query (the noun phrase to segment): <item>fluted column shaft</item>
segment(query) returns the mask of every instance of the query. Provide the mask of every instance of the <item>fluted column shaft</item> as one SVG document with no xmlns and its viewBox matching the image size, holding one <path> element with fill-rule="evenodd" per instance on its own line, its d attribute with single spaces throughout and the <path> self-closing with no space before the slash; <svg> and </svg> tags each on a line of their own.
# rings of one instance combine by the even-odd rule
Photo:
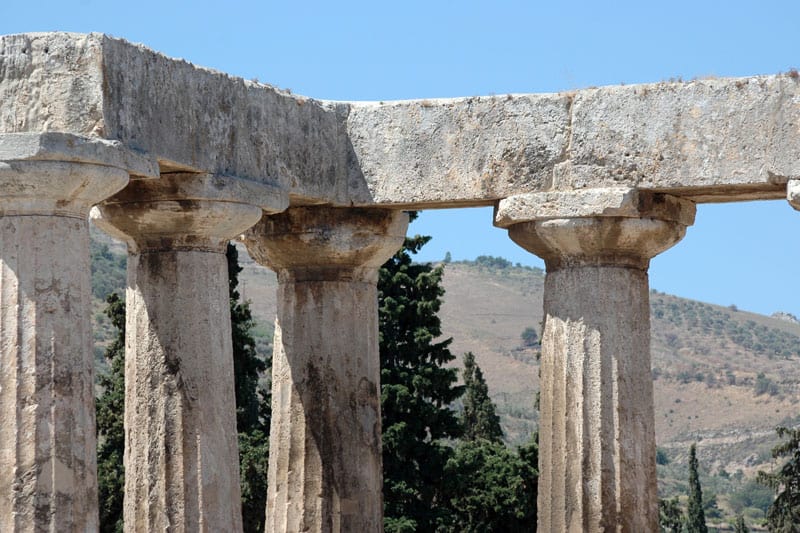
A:
<svg viewBox="0 0 800 533">
<path fill-rule="evenodd" d="M 272 411 L 266 529 L 271 532 L 375 532 L 383 530 L 380 377 L 378 342 L 377 269 L 401 246 L 407 225 L 407 215 L 392 211 L 324 208 L 293 208 L 285 213 L 265 218 L 245 236 L 251 256 L 277 271 L 279 282 L 272 383 Z"/>
<path fill-rule="evenodd" d="M 125 531 L 234 532 L 242 530 L 232 348 L 225 243 L 261 219 L 262 208 L 228 199 L 220 200 L 212 177 L 173 174 L 150 182 L 136 183 L 97 208 L 92 215 L 101 228 L 129 242 L 128 285 L 126 296 L 125 492 L 124 517 Z"/>
<path fill-rule="evenodd" d="M 0 531 L 97 531 L 98 525 L 92 335 L 90 318 L 91 294 L 87 214 L 91 205 L 120 189 L 129 179 L 126 171 L 112 167 L 51 161 L 0 162 Z"/>
<path fill-rule="evenodd" d="M 546 260 L 547 271 L 544 292 L 544 329 L 542 337 L 539 455 L 538 530 L 542 531 L 589 532 L 615 531 L 633 533 L 658 530 L 658 520 L 652 378 L 650 364 L 649 292 L 647 270 L 650 258 L 678 242 L 693 219 L 694 207 L 690 203 L 675 199 L 632 193 L 615 206 L 590 205 L 593 199 L 569 194 L 531 197 L 532 220 L 521 222 L 504 220 L 512 240 Z M 520 211 L 501 204 L 497 218 L 506 215 L 521 218 Z M 586 216 L 552 218 L 561 211 L 581 214 L 581 209 L 587 210 Z M 549 200 L 549 213 L 541 214 Z"/>
</svg>

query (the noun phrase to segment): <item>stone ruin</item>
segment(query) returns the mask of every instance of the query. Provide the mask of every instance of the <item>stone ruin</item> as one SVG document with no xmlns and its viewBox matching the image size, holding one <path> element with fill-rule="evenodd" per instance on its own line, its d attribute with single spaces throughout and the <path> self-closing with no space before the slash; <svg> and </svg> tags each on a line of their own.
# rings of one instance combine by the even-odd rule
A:
<svg viewBox="0 0 800 533">
<path fill-rule="evenodd" d="M 800 80 L 796 74 L 596 88 L 564 93 L 368 103 L 318 101 L 172 59 L 143 47 L 99 34 L 42 33 L 0 36 L 0 526 L 0 531 L 96 531 L 98 527 L 88 236 L 88 219 L 128 244 L 125 531 L 241 531 L 238 466 L 224 244 L 241 234 L 253 258 L 279 273 L 267 514 L 268 531 L 382 531 L 381 459 L 376 279 L 378 267 L 400 247 L 408 222 L 403 210 L 494 205 L 494 220 L 516 243 L 546 260 L 540 434 L 539 531 L 657 531 L 657 505 L 653 400 L 649 347 L 648 264 L 652 257 L 677 243 L 694 220 L 696 203 L 786 198 L 800 208 Z"/>
</svg>

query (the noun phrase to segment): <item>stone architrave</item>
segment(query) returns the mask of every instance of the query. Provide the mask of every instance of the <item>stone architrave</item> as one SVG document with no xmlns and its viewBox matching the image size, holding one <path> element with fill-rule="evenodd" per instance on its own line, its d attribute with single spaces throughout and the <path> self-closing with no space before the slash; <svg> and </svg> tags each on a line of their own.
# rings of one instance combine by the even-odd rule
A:
<svg viewBox="0 0 800 533">
<path fill-rule="evenodd" d="M 509 236 L 519 245 L 544 259 L 547 267 L 544 294 L 545 323 L 542 338 L 538 514 L 538 526 L 540 531 L 589 532 L 616 531 L 633 533 L 658 530 L 658 518 L 652 378 L 650 364 L 650 339 L 648 269 L 650 259 L 678 242 L 694 219 L 694 203 L 679 198 L 628 189 L 599 189 L 575 192 L 553 192 L 518 196 L 501 201 L 496 212 L 496 224 L 508 228 Z"/>
<path fill-rule="evenodd" d="M 272 375 L 272 408 L 266 530 L 276 533 L 312 531 L 321 533 L 383 531 L 382 466 L 377 289 L 378 268 L 402 245 L 409 217 L 400 211 L 319 207 L 298 207 L 274 216 L 265 216 L 260 223 L 244 235 L 251 257 L 277 271 L 279 281 Z"/>
<path fill-rule="evenodd" d="M 129 180 L 129 165 L 152 168 L 145 159 L 110 143 L 54 133 L 41 134 L 0 134 L 0 531 L 97 531 L 98 525 L 93 357 L 90 312 L 91 305 L 88 216 L 91 206 L 120 190 Z"/>
<path fill-rule="evenodd" d="M 262 218 L 262 208 L 271 213 L 286 208 L 289 199 L 281 190 L 230 177 L 218 178 L 208 175 L 168 174 L 158 180 L 136 182 L 92 211 L 92 219 L 105 231 L 127 242 L 129 251 L 126 326 L 125 490 L 124 513 L 125 531 L 181 531 L 234 532 L 242 530 L 232 349 L 225 244 Z"/>
</svg>

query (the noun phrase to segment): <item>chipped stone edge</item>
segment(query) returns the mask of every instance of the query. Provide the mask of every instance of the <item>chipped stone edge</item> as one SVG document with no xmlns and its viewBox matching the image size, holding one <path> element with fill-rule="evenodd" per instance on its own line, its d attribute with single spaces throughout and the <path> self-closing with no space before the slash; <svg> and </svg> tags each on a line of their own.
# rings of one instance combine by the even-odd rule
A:
<svg viewBox="0 0 800 533">
<path fill-rule="evenodd" d="M 165 191 L 159 191 L 153 201 L 213 201 L 254 205 L 260 208 L 267 213 L 278 213 L 286 210 L 290 206 L 289 191 L 277 184 L 258 182 L 234 176 L 215 174 L 171 173 L 161 179 L 168 180 L 170 187 Z M 103 204 L 116 204 L 137 203 L 144 200 L 128 191 L 124 190 L 108 200 Z"/>
<path fill-rule="evenodd" d="M 505 229 L 519 223 L 557 219 L 601 217 L 652 218 L 675 222 L 688 226 L 694 223 L 696 208 L 694 202 L 667 194 L 663 194 L 626 187 L 588 189 L 573 191 L 554 191 L 516 195 L 500 200 L 495 208 L 494 225 Z"/>
<path fill-rule="evenodd" d="M 160 174 L 158 162 L 154 157 L 131 150 L 118 141 L 112 141 L 61 132 L 27 132 L 25 133 L 0 133 L 0 161 L 53 161 L 97 164 L 120 168 L 127 171 L 133 179 L 147 179 L 158 178 Z"/>
<path fill-rule="evenodd" d="M 800 179 L 793 179 L 788 181 L 787 186 L 787 199 L 792 207 L 800 211 Z"/>
</svg>

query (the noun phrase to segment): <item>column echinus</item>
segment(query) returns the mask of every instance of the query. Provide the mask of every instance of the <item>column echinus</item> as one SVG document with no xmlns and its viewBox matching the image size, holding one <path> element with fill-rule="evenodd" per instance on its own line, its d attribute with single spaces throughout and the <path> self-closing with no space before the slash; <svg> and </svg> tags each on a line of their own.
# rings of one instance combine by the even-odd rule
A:
<svg viewBox="0 0 800 533">
<path fill-rule="evenodd" d="M 0 134 L 0 531 L 96 531 L 98 526 L 92 345 L 88 215 L 91 206 L 121 189 L 135 172 L 144 177 L 158 172 L 155 163 L 123 149 L 118 144 L 54 132 Z"/>
<path fill-rule="evenodd" d="M 382 468 L 377 286 L 378 268 L 401 247 L 409 220 L 405 213 L 390 210 L 322 207 L 296 207 L 274 216 L 266 216 L 244 236 L 251 257 L 276 271 L 279 281 L 272 375 L 272 408 L 267 505 L 267 530 L 276 533 L 297 532 L 382 531 Z"/>
<path fill-rule="evenodd" d="M 650 358 L 648 268 L 650 259 L 678 242 L 694 219 L 695 207 L 692 202 L 671 196 L 624 188 L 523 194 L 500 201 L 495 212 L 495 225 L 508 229 L 511 239 L 546 262 L 540 396 L 538 522 L 540 531 L 596 532 L 605 531 L 635 532 L 658 531 L 653 398 Z"/>
<path fill-rule="evenodd" d="M 234 532 L 242 530 L 241 517 L 233 365 L 229 307 L 226 243 L 260 220 L 263 211 L 276 212 L 288 207 L 288 195 L 278 188 L 242 179 L 201 174 L 171 173 L 154 180 L 131 183 L 127 188 L 92 210 L 92 220 L 105 231 L 128 242 L 128 275 L 126 301 L 125 488 L 124 513 L 125 531 L 183 531 Z"/>
</svg>

